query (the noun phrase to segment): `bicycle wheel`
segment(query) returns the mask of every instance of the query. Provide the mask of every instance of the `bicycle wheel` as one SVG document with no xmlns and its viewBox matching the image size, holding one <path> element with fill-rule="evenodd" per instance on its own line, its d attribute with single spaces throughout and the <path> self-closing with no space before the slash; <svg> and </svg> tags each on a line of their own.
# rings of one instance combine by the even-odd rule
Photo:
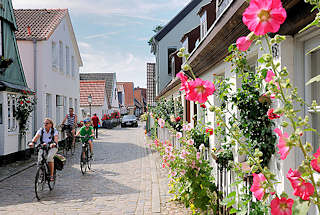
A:
<svg viewBox="0 0 320 215">
<path fill-rule="evenodd" d="M 84 149 L 83 148 L 80 156 L 80 168 L 83 175 L 85 174 L 87 167 L 86 158 L 83 159 L 83 155 L 82 154 L 84 153 L 82 153 Z"/>
<path fill-rule="evenodd" d="M 56 168 L 54 168 L 54 176 L 53 174 L 54 178 L 54 181 L 50 181 L 50 179 L 49 177 L 48 184 L 50 191 L 52 191 L 53 190 L 55 186 L 56 176 Z"/>
<path fill-rule="evenodd" d="M 43 195 L 44 197 L 44 188 L 46 181 L 46 174 L 45 170 L 43 166 L 39 167 L 38 167 L 35 179 L 35 191 L 36 197 L 39 201 Z"/>
<path fill-rule="evenodd" d="M 92 158 L 90 157 L 89 156 L 90 151 L 89 153 L 89 147 L 87 147 L 86 158 L 87 156 L 87 165 L 89 170 L 91 170 Z"/>
<path fill-rule="evenodd" d="M 75 149 L 75 143 L 73 143 L 73 137 L 70 137 L 70 147 L 71 155 L 74 155 Z"/>
</svg>

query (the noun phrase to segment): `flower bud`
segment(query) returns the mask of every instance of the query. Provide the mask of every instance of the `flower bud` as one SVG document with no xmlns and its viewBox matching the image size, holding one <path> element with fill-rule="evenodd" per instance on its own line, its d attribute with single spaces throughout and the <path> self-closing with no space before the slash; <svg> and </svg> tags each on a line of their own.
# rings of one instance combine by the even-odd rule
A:
<svg viewBox="0 0 320 215">
<path fill-rule="evenodd" d="M 186 49 L 183 47 L 182 48 L 181 47 L 179 51 L 183 53 L 183 51 L 184 53 Z"/>
<path fill-rule="evenodd" d="M 215 107 L 214 106 L 210 106 L 209 109 L 210 112 L 214 112 L 215 111 Z"/>
<path fill-rule="evenodd" d="M 288 122 L 284 121 L 281 123 L 281 126 L 285 128 L 286 127 L 288 126 Z"/>
<path fill-rule="evenodd" d="M 181 58 L 182 56 L 183 58 L 183 53 L 181 52 L 179 52 L 178 51 L 177 56 Z"/>
</svg>

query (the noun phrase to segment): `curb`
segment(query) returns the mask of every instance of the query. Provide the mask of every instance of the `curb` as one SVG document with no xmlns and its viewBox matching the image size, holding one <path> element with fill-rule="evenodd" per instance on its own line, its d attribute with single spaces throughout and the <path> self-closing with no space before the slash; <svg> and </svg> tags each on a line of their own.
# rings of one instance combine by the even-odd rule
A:
<svg viewBox="0 0 320 215">
<path fill-rule="evenodd" d="M 1 178 L 0 177 L 0 182 L 2 182 L 22 172 L 36 165 L 36 162 L 33 162 L 20 169 L 14 172 L 9 175 L 5 176 Z"/>
</svg>

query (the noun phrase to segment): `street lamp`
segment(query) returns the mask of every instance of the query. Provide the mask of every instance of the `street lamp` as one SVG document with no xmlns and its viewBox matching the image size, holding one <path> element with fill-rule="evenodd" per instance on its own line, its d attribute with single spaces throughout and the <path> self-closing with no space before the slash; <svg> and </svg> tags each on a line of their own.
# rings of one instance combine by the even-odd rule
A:
<svg viewBox="0 0 320 215">
<path fill-rule="evenodd" d="M 91 115 L 91 111 L 92 97 L 90 93 L 88 97 L 89 108 L 90 112 L 90 117 Z"/>
</svg>

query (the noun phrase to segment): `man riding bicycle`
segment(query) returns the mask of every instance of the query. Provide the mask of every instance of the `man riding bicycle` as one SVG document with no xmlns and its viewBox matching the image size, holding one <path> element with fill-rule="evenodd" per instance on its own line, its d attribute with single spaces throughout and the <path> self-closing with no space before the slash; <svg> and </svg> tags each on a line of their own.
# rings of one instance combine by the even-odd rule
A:
<svg viewBox="0 0 320 215">
<path fill-rule="evenodd" d="M 93 153 L 93 143 L 92 145 L 94 135 L 94 131 L 92 126 L 91 125 L 91 121 L 87 119 L 85 119 L 84 122 L 84 126 L 77 132 L 76 136 L 81 136 L 86 138 L 81 139 L 83 140 L 83 143 L 88 142 L 90 147 L 90 157 L 92 158 L 94 154 Z M 82 157 L 83 159 L 85 158 L 85 154 L 83 151 Z"/>
<path fill-rule="evenodd" d="M 58 150 L 58 131 L 54 128 L 54 124 L 52 120 L 48 118 L 45 118 L 44 123 L 44 127 L 40 128 L 37 132 L 35 136 L 33 137 L 32 141 L 33 142 L 28 145 L 32 148 L 36 143 L 39 138 L 40 140 L 40 144 L 49 144 L 49 150 L 47 155 L 47 159 L 50 170 L 50 181 L 54 181 L 54 175 L 53 177 L 54 171 L 54 157 Z M 38 162 L 40 163 L 42 159 L 42 154 L 44 153 L 43 149 L 40 149 L 38 155 Z"/>
<path fill-rule="evenodd" d="M 62 122 L 62 124 L 65 124 L 66 120 L 67 121 L 66 125 L 70 126 L 73 137 L 72 147 L 73 145 L 74 147 L 75 141 L 75 130 L 77 123 L 77 116 L 78 115 L 74 114 L 74 111 L 72 107 L 70 108 L 69 109 L 69 114 L 67 114 Z"/>
</svg>

